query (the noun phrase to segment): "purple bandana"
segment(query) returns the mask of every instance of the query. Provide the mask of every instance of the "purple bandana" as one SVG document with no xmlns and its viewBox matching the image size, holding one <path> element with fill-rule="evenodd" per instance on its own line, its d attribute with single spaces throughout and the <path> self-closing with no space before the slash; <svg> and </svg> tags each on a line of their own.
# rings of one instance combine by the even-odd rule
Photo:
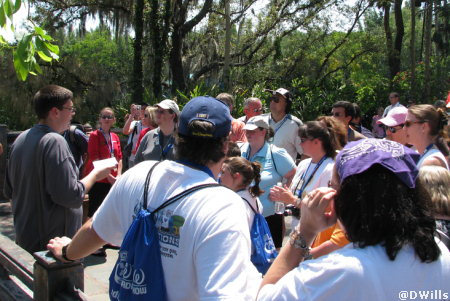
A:
<svg viewBox="0 0 450 301">
<path fill-rule="evenodd" d="M 415 188 L 415 181 L 418 175 L 418 169 L 416 165 L 420 158 L 420 154 L 394 141 L 377 139 L 362 139 L 347 144 L 343 150 L 339 153 L 336 159 L 336 166 L 340 179 L 341 184 L 348 176 L 359 174 L 365 171 L 375 164 L 379 164 L 391 171 L 405 184 L 411 188 Z"/>
</svg>

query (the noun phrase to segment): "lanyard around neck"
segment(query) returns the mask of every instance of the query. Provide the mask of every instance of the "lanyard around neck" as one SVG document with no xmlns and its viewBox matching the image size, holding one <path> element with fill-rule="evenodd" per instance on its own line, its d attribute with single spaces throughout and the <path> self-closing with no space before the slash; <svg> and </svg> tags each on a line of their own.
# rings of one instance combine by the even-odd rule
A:
<svg viewBox="0 0 450 301">
<path fill-rule="evenodd" d="M 275 130 L 274 128 L 275 135 L 277 132 L 283 125 L 287 120 L 288 118 L 288 114 L 286 114 L 281 122 L 281 123 Z M 270 123 L 270 119 L 274 121 L 274 123 L 276 123 L 273 119 L 269 113 L 269 125 Z"/>
<path fill-rule="evenodd" d="M 427 152 L 434 148 L 434 144 L 433 143 L 429 145 L 428 145 L 423 153 L 420 157 L 421 158 L 423 158 L 426 154 Z"/>
<path fill-rule="evenodd" d="M 99 128 L 101 129 L 99 129 L 103 136 L 105 140 L 108 147 L 108 149 L 111 155 L 111 157 L 114 156 L 114 150 L 112 142 L 112 137 L 110 132 L 108 133 L 109 135 L 109 143 L 108 140 L 107 135 L 103 130 L 103 129 Z"/>
<path fill-rule="evenodd" d="M 163 135 L 162 131 L 160 130 L 158 134 L 158 142 L 160 145 L 162 150 L 161 151 L 161 158 L 164 159 L 165 159 L 168 153 L 173 147 L 174 142 L 173 135 L 169 135 L 168 141 L 164 148 L 160 142 L 163 140 L 161 138 Z"/>
<path fill-rule="evenodd" d="M 300 199 L 303 192 L 306 187 L 310 182 L 321 165 L 327 158 L 326 154 L 325 156 L 323 156 L 317 164 L 311 175 L 310 175 L 306 181 L 305 182 L 305 178 L 308 173 L 309 168 L 311 167 L 312 161 L 311 161 L 306 170 L 302 175 L 300 180 L 297 185 L 294 191 L 295 194 L 295 191 L 300 184 L 300 189 L 297 195 Z"/>
</svg>

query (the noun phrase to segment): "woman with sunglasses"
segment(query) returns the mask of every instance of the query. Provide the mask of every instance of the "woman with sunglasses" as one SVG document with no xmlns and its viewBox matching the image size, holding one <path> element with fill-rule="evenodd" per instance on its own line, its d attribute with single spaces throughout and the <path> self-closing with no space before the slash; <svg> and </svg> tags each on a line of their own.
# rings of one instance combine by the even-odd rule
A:
<svg viewBox="0 0 450 301">
<path fill-rule="evenodd" d="M 447 121 L 446 113 L 441 109 L 435 109 L 432 105 L 425 104 L 421 105 L 416 105 L 409 107 L 407 117 L 405 123 L 405 127 L 407 142 L 415 147 L 418 152 L 420 153 L 421 157 L 418 163 L 418 167 L 426 165 L 437 165 L 449 169 L 448 161 L 445 155 L 448 156 L 448 148 L 445 143 L 443 137 L 443 128 Z"/>
<path fill-rule="evenodd" d="M 108 193 L 112 185 L 121 174 L 122 170 L 122 155 L 120 141 L 118 135 L 112 132 L 111 129 L 116 120 L 113 109 L 108 107 L 106 107 L 101 110 L 98 122 L 99 128 L 91 133 L 88 144 L 88 161 L 85 170 L 85 174 L 88 174 L 94 167 L 92 162 L 114 157 L 118 161 L 118 166 L 108 177 L 98 181 L 95 183 L 89 193 L 89 204 L 88 217 L 92 217 L 95 212 L 101 204 Z"/>
<path fill-rule="evenodd" d="M 274 145 L 269 145 L 268 141 L 273 135 L 273 131 L 267 122 L 267 118 L 261 115 L 250 118 L 244 128 L 248 142 L 241 145 L 241 156 L 252 162 L 258 162 L 262 165 L 261 174 L 261 181 L 260 186 L 264 193 L 259 197 L 263 206 L 263 214 L 269 226 L 274 242 L 276 249 L 281 248 L 284 234 L 284 219 L 282 214 L 275 214 L 275 209 L 274 202 L 269 199 L 270 188 L 285 179 L 287 185 L 289 185 L 296 170 L 294 161 L 285 149 L 279 148 Z"/>
<path fill-rule="evenodd" d="M 155 112 L 157 128 L 150 131 L 143 137 L 136 153 L 135 164 L 148 160 L 153 160 L 162 161 L 167 159 L 170 160 L 174 160 L 174 152 L 173 148 L 174 142 L 174 137 L 173 135 L 176 129 L 180 112 L 177 104 L 173 100 L 167 99 L 155 105 L 157 109 Z"/>
<path fill-rule="evenodd" d="M 408 108 L 401 106 L 393 108 L 389 111 L 386 117 L 379 119 L 376 123 L 383 126 L 385 130 L 387 139 L 393 141 L 397 142 L 403 145 L 407 145 L 406 134 L 404 127 L 406 119 L 408 112 Z"/>
<path fill-rule="evenodd" d="M 345 135 L 345 126 L 337 120 L 331 117 L 321 117 L 321 121 L 310 121 L 299 127 L 299 134 L 304 154 L 311 158 L 303 160 L 297 165 L 297 171 L 289 188 L 287 186 L 283 187 L 273 187 L 270 192 L 270 198 L 273 200 L 279 200 L 288 205 L 292 205 L 299 209 L 301 199 L 312 190 L 321 187 L 328 187 L 331 181 L 335 158 L 338 150 L 342 149 L 342 143 L 339 136 L 334 133 L 342 133 Z M 311 253 L 315 258 L 327 254 L 348 244 L 348 240 L 345 237 L 345 233 L 338 224 L 334 224 L 333 226 L 318 234 L 312 247 Z M 292 230 L 298 225 L 300 216 L 299 214 L 294 214 L 292 220 Z M 293 212 L 298 212 L 298 210 L 293 210 Z"/>
</svg>

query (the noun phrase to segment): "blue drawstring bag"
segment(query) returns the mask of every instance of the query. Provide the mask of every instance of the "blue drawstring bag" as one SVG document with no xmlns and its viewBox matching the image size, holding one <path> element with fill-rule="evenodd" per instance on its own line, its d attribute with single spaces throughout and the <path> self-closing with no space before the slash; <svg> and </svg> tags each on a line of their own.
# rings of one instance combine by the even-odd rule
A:
<svg viewBox="0 0 450 301">
<path fill-rule="evenodd" d="M 160 162 L 157 162 L 150 170 L 145 181 L 143 207 L 136 216 L 126 234 L 120 249 L 118 258 L 109 279 L 110 286 L 109 291 L 110 299 L 119 301 L 142 300 L 163 301 L 168 299 L 164 278 L 164 273 L 162 265 L 158 231 L 155 224 L 155 214 L 160 210 L 179 200 L 194 191 L 207 187 L 214 186 L 218 186 L 218 184 L 206 184 L 193 187 L 169 199 L 151 213 L 147 208 L 147 198 L 150 176 L 154 169 Z"/>
<path fill-rule="evenodd" d="M 274 261 L 278 254 L 276 250 L 270 230 L 266 220 L 263 215 L 259 213 L 258 205 L 256 202 L 257 210 L 254 209 L 248 201 L 244 198 L 241 198 L 247 203 L 254 213 L 254 218 L 250 232 L 250 238 L 252 243 L 252 247 L 251 262 L 254 264 L 258 271 L 264 275 L 267 271 L 272 263 Z"/>
</svg>

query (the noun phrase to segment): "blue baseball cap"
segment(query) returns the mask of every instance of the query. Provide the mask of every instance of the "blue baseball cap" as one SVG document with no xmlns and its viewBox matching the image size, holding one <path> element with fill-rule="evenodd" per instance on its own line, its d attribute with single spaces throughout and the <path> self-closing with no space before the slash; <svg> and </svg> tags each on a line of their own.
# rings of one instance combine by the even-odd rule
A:
<svg viewBox="0 0 450 301">
<path fill-rule="evenodd" d="M 231 128 L 231 124 L 232 118 L 230 114 L 229 107 L 221 101 L 215 98 L 208 96 L 200 96 L 192 99 L 185 105 L 181 113 L 179 123 L 178 130 L 179 134 L 186 136 L 194 137 L 217 138 L 225 137 L 229 135 Z M 197 132 L 193 132 L 189 129 L 189 125 L 196 120 L 206 121 L 210 123 L 215 127 L 212 133 Z"/>
</svg>

